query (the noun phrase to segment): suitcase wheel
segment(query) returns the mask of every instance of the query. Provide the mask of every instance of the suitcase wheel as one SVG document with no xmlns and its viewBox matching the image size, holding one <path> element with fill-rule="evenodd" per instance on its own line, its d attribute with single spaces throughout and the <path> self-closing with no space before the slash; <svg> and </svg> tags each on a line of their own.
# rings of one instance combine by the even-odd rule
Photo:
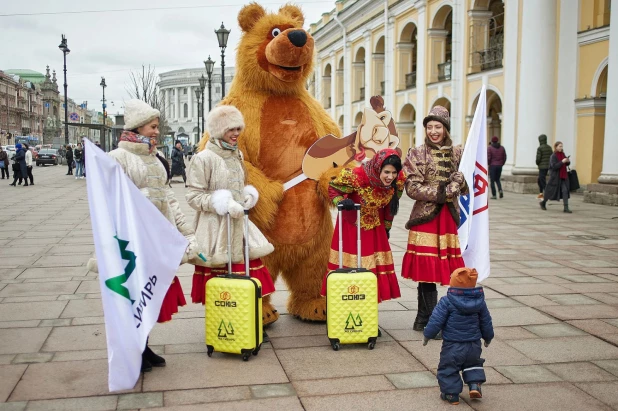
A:
<svg viewBox="0 0 618 411">
<path fill-rule="evenodd" d="M 334 351 L 338 351 L 340 347 L 340 344 L 337 342 L 331 344 Z"/>
<path fill-rule="evenodd" d="M 368 344 L 368 348 L 369 350 L 373 350 L 375 347 L 375 342 L 369 342 Z"/>
<path fill-rule="evenodd" d="M 260 350 L 259 346 L 257 349 L 256 347 L 255 351 L 254 349 L 252 353 L 254 356 L 257 356 Z"/>
<path fill-rule="evenodd" d="M 250 353 L 243 353 L 242 358 L 243 361 L 248 361 L 250 356 Z"/>
<path fill-rule="evenodd" d="M 207 349 L 207 353 L 208 357 L 212 357 L 212 355 L 214 351 L 214 347 L 208 346 Z"/>
</svg>

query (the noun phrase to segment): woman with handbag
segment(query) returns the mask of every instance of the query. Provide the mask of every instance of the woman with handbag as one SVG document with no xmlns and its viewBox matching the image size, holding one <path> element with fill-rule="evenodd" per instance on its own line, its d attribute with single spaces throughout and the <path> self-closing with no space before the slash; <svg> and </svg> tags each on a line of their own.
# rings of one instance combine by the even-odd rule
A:
<svg viewBox="0 0 618 411">
<path fill-rule="evenodd" d="M 568 202 L 570 189 L 567 167 L 570 163 L 569 157 L 564 154 L 562 142 L 558 141 L 554 144 L 554 152 L 550 158 L 549 171 L 550 178 L 544 191 L 544 199 L 540 204 L 541 210 L 547 210 L 546 205 L 547 201 L 552 200 L 558 201 L 562 198 L 564 206 L 563 213 L 572 213 L 568 206 Z"/>
<path fill-rule="evenodd" d="M 73 175 L 73 166 L 74 158 L 73 151 L 70 145 L 66 145 L 66 152 L 65 154 L 68 167 L 68 171 L 66 175 Z"/>
</svg>

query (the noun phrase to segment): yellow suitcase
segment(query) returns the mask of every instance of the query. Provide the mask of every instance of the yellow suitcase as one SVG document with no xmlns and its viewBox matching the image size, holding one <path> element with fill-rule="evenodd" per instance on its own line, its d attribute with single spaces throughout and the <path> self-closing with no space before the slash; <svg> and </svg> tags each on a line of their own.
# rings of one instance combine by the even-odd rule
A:
<svg viewBox="0 0 618 411">
<path fill-rule="evenodd" d="M 205 321 L 205 338 L 208 356 L 211 357 L 214 351 L 225 353 L 241 354 L 244 361 L 248 361 L 251 355 L 257 355 L 263 341 L 262 312 L 262 289 L 259 280 L 249 277 L 248 213 L 246 210 L 245 215 L 245 264 L 246 276 L 232 274 L 231 254 L 228 264 L 228 274 L 210 279 L 207 283 L 206 288 Z M 229 235 L 231 231 L 231 223 L 229 213 L 227 217 L 228 231 L 228 253 L 231 249 L 231 239 Z"/>
<path fill-rule="evenodd" d="M 369 349 L 374 349 L 378 334 L 378 288 L 376 275 L 371 271 L 361 268 L 361 238 L 360 225 L 357 223 L 357 242 L 358 268 L 342 268 L 343 264 L 342 252 L 343 248 L 342 229 L 342 210 L 339 206 L 339 269 L 329 272 L 326 278 L 327 322 L 327 333 L 332 347 L 335 351 L 339 350 L 341 344 L 350 344 L 367 343 Z M 360 222 L 360 205 L 356 205 L 357 217 L 357 222 Z"/>
</svg>

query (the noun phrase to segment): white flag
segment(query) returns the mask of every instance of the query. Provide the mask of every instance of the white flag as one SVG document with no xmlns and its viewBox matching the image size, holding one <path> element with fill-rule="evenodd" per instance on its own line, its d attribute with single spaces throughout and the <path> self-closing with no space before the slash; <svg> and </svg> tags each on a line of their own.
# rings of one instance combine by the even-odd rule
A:
<svg viewBox="0 0 618 411">
<path fill-rule="evenodd" d="M 87 169 L 87 190 L 96 254 L 98 261 L 99 274 L 106 329 L 109 367 L 108 382 L 110 391 L 132 389 L 139 378 L 142 354 L 148 335 L 158 318 L 162 302 L 178 268 L 188 243 L 178 231 L 140 191 L 126 175 L 118 163 L 89 141 L 84 138 Z"/>
<path fill-rule="evenodd" d="M 490 275 L 489 241 L 489 215 L 488 211 L 489 183 L 487 157 L 486 89 L 483 85 L 460 164 L 459 169 L 464 175 L 470 192 L 467 196 L 462 195 L 459 199 L 461 221 L 458 230 L 463 259 L 467 267 L 475 268 L 478 272 L 478 282 L 482 281 Z"/>
</svg>

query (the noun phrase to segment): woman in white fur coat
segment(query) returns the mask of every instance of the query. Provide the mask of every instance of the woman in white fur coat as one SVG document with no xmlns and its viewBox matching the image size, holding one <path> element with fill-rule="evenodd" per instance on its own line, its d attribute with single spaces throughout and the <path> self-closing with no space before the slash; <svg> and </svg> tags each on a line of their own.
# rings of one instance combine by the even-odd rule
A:
<svg viewBox="0 0 618 411">
<path fill-rule="evenodd" d="M 196 256 L 197 250 L 193 227 L 186 221 L 173 192 L 167 184 L 168 176 L 164 166 L 157 157 L 156 140 L 159 134 L 159 122 L 160 112 L 141 100 L 130 100 L 125 103 L 125 121 L 124 130 L 120 137 L 118 148 L 108 154 L 119 163 L 123 170 L 144 196 L 148 198 L 156 207 L 190 242 L 181 263 L 185 263 Z M 178 312 L 178 307 L 187 305 L 179 279 L 175 277 L 164 298 L 157 322 L 166 322 L 172 320 L 172 315 Z M 153 366 L 158 367 L 165 366 L 165 360 L 153 352 L 147 344 L 142 356 L 142 372 L 151 371 Z M 98 271 L 96 260 L 91 258 L 87 267 L 92 271 Z"/>
<path fill-rule="evenodd" d="M 196 265 L 193 278 L 192 299 L 194 303 L 205 303 L 205 283 L 214 276 L 227 273 L 228 251 L 227 214 L 231 215 L 232 247 L 232 271 L 237 274 L 245 274 L 243 251 L 244 225 L 243 221 L 244 211 L 255 207 L 259 197 L 257 190 L 252 186 L 246 184 L 242 153 L 238 149 L 238 136 L 245 126 L 242 114 L 234 106 L 221 106 L 212 110 L 207 117 L 207 128 L 211 138 L 204 149 L 192 158 L 188 173 L 188 188 L 186 199 L 189 205 L 197 211 L 194 224 L 198 245 L 206 260 L 193 259 Z M 269 272 L 260 259 L 275 250 L 254 224 L 249 222 L 250 276 L 259 280 L 262 286 L 262 292 L 264 296 L 274 292 L 275 288 Z M 275 318 L 265 318 L 264 323 L 274 322 Z"/>
</svg>

